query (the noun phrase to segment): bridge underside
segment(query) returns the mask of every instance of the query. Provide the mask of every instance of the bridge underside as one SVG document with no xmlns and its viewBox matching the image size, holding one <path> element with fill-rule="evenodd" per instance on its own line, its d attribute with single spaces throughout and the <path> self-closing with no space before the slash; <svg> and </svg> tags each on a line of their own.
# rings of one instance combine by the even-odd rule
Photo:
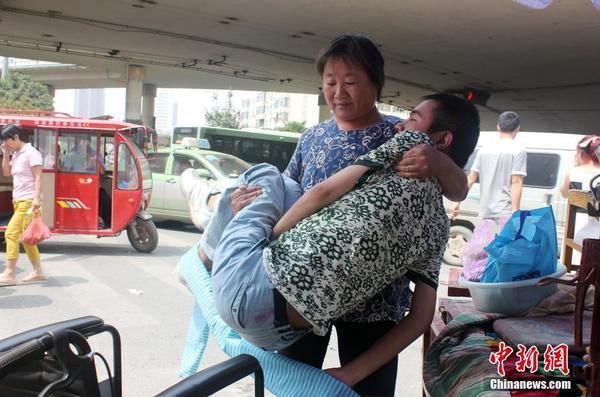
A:
<svg viewBox="0 0 600 397">
<path fill-rule="evenodd" d="M 461 93 L 466 86 L 481 89 L 492 94 L 486 106 L 481 106 L 484 129 L 494 128 L 498 112 L 509 109 L 519 111 L 527 130 L 586 133 L 597 132 L 600 125 L 600 53 L 597 49 L 597 40 L 600 35 L 600 13 L 589 0 L 555 1 L 544 10 L 529 9 L 511 0 L 464 0 L 452 2 L 433 0 L 405 0 L 401 2 L 349 0 L 339 3 L 298 0 L 294 2 L 263 0 L 192 1 L 180 0 L 57 0 L 50 3 L 43 0 L 1 0 L 0 53 L 7 56 L 47 60 L 80 65 L 69 69 L 37 69 L 36 78 L 57 88 L 96 87 L 126 87 L 129 64 L 144 67 L 144 82 L 161 87 L 234 89 L 318 93 L 321 82 L 314 68 L 314 55 L 334 36 L 346 32 L 365 33 L 379 44 L 386 60 L 387 78 L 383 101 L 410 109 L 422 95 L 443 91 Z"/>
</svg>

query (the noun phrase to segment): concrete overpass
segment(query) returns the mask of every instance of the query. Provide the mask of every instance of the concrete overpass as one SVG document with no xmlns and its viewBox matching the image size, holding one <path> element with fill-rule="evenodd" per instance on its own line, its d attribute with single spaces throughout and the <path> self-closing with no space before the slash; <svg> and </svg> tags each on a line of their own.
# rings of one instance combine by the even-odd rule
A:
<svg viewBox="0 0 600 397">
<path fill-rule="evenodd" d="M 409 109 L 422 95 L 439 91 L 462 92 L 466 86 L 481 89 L 492 94 L 486 106 L 481 106 L 484 129 L 494 128 L 497 112 L 511 108 L 522 114 L 526 130 L 596 133 L 600 124 L 600 52 L 596 49 L 600 34 L 600 12 L 597 3 L 586 0 L 537 0 L 545 9 L 530 8 L 511 0 L 464 0 L 452 2 L 433 0 L 405 0 L 401 2 L 349 0 L 342 2 L 245 0 L 201 1 L 175 0 L 60 0 L 0 0 L 0 55 L 76 64 L 68 87 L 128 87 L 134 101 L 129 107 L 140 108 L 139 98 L 147 86 L 146 94 L 151 94 L 152 87 L 218 88 L 317 93 L 321 83 L 313 64 L 314 55 L 333 37 L 344 32 L 363 32 L 379 44 L 386 60 L 387 83 L 384 92 L 384 101 Z M 57 78 L 62 73 L 46 69 L 37 78 L 58 88 L 66 88 L 65 81 Z"/>
</svg>

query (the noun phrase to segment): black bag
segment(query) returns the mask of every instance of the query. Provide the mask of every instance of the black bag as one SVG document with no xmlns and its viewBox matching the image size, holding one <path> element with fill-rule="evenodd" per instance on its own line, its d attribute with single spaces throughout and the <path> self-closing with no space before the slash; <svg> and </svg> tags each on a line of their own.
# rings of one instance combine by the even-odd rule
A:
<svg viewBox="0 0 600 397">
<path fill-rule="evenodd" d="M 21 397 L 51 396 L 56 397 L 101 397 L 92 353 L 85 337 L 73 330 L 48 332 L 39 338 L 28 341 L 0 354 L 0 396 Z"/>
</svg>

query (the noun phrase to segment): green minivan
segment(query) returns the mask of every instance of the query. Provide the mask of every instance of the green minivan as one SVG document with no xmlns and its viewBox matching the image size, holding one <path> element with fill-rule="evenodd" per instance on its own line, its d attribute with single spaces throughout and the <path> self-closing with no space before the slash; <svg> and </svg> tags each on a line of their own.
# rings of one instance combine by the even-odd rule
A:
<svg viewBox="0 0 600 397">
<path fill-rule="evenodd" d="M 177 146 L 159 150 L 155 159 L 149 159 L 152 172 L 153 187 L 151 200 L 147 211 L 151 213 L 156 220 L 174 220 L 192 224 L 189 207 L 181 188 L 181 175 L 185 170 L 192 168 L 198 177 L 208 180 L 209 184 L 220 191 L 232 185 L 238 176 L 252 166 L 235 156 L 219 152 L 191 147 L 181 147 Z"/>
</svg>

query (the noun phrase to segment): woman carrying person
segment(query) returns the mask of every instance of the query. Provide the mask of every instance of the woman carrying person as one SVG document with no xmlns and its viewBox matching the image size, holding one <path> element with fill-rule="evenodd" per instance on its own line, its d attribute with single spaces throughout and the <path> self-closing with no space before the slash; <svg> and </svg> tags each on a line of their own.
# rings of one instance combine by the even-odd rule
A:
<svg viewBox="0 0 600 397">
<path fill-rule="evenodd" d="M 350 165 L 360 156 L 388 141 L 396 132 L 396 124 L 400 122 L 398 118 L 380 114 L 375 103 L 380 98 L 385 80 L 383 57 L 375 44 L 366 37 L 354 35 L 344 35 L 336 38 L 321 52 L 317 60 L 317 69 L 323 80 L 323 95 L 333 115 L 331 119 L 305 130 L 285 174 L 300 183 L 303 192 Z M 390 284 L 387 288 L 334 323 L 337 332 L 340 363 L 345 366 L 363 354 L 369 354 L 369 350 L 402 320 L 410 304 L 409 280 L 404 277 Z M 428 145 L 420 145 L 406 153 L 395 167 L 401 177 L 425 177 L 436 176 L 440 181 L 444 195 L 451 200 L 463 200 L 466 194 L 467 181 L 464 172 L 447 156 Z M 393 396 L 396 381 L 397 357 L 393 357 L 361 382 L 345 379 L 359 394 L 385 396 Z M 329 341 L 330 335 L 320 336 L 310 333 L 288 348 L 279 352 L 293 359 L 321 368 Z M 232 194 L 232 208 L 234 213 L 247 205 L 260 193 L 260 186 L 243 186 Z M 427 131 L 433 119 L 433 114 L 415 113 L 399 127 L 419 131 Z"/>
<path fill-rule="evenodd" d="M 32 208 L 37 212 L 41 207 L 42 177 L 42 154 L 26 141 L 26 136 L 22 128 L 17 125 L 7 125 L 0 134 L 1 148 L 3 157 L 2 162 L 3 176 L 13 176 L 13 204 L 14 212 L 5 231 L 7 265 L 0 277 L 0 285 L 16 285 L 16 265 L 19 254 L 19 242 L 28 210 Z M 23 246 L 27 255 L 33 266 L 33 271 L 22 279 L 21 283 L 36 282 L 47 280 L 41 265 L 39 251 L 37 245 L 30 245 L 23 242 Z"/>
<path fill-rule="evenodd" d="M 408 274 L 415 283 L 415 299 L 409 315 L 402 321 L 383 352 L 356 360 L 352 373 L 359 379 L 365 377 L 411 343 L 429 327 L 433 314 L 438 273 L 448 236 L 448 220 L 443 206 L 440 186 L 436 178 L 405 178 L 398 176 L 392 166 L 396 159 L 417 144 L 428 144 L 450 153 L 459 165 L 465 164 L 477 141 L 479 129 L 477 112 L 472 105 L 460 98 L 439 93 L 429 101 L 440 101 L 468 121 L 452 130 L 444 129 L 427 134 L 407 132 L 399 133 L 383 145 L 358 159 L 355 163 L 315 186 L 302 195 L 298 183 L 280 174 L 274 166 L 263 164 L 253 167 L 241 176 L 237 183 L 259 184 L 264 192 L 247 207 L 234 216 L 230 206 L 230 195 L 234 188 L 226 190 L 207 229 L 218 241 L 217 246 L 204 245 L 202 249 L 213 253 L 212 286 L 216 309 L 223 320 L 249 342 L 268 350 L 281 350 L 306 334 L 308 329 L 318 335 L 326 334 L 334 320 L 374 295 L 399 276 Z M 347 382 L 343 371 L 329 372 Z M 269 244 L 269 238 L 277 239 Z"/>
</svg>

